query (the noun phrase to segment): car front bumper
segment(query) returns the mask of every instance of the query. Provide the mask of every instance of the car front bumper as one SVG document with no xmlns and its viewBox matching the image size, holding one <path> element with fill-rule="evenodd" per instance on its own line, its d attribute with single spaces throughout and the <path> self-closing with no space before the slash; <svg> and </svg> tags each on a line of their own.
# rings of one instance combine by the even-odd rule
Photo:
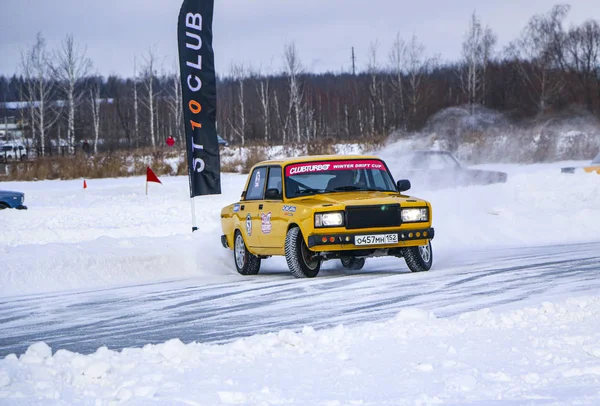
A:
<svg viewBox="0 0 600 406">
<path fill-rule="evenodd" d="M 346 250 L 348 247 L 364 249 L 371 248 L 378 248 L 378 245 L 363 245 L 359 246 L 355 245 L 355 237 L 366 234 L 371 235 L 379 235 L 398 234 L 398 242 L 397 246 L 403 246 L 407 242 L 415 241 L 430 240 L 434 238 L 435 232 L 434 228 L 428 228 L 424 229 L 404 230 L 397 230 L 385 232 L 348 233 L 338 234 L 317 234 L 308 236 L 308 248 L 316 248 L 331 247 L 334 251 L 336 247 L 341 247 Z"/>
</svg>

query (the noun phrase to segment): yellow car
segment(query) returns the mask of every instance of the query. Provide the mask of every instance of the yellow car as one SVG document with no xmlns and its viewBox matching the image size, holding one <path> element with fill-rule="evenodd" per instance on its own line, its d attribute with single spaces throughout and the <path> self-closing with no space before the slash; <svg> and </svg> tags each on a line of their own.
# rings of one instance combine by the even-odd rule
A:
<svg viewBox="0 0 600 406">
<path fill-rule="evenodd" d="M 316 277 L 324 260 L 339 259 L 345 268 L 353 270 L 363 269 L 365 258 L 379 256 L 393 256 L 404 259 L 412 272 L 429 271 L 433 258 L 431 244 L 434 234 L 431 205 L 427 201 L 404 195 L 411 186 L 409 180 L 401 180 L 395 183 L 385 162 L 374 156 L 313 156 L 261 162 L 252 168 L 239 202 L 223 207 L 221 214 L 223 234 L 221 238 L 223 246 L 233 250 L 234 262 L 238 272 L 244 275 L 254 275 L 259 272 L 261 260 L 276 255 L 285 256 L 288 267 L 294 276 L 299 278 Z"/>
<path fill-rule="evenodd" d="M 589 173 L 594 172 L 595 172 L 600 175 L 600 152 L 594 159 L 591 163 L 591 164 L 585 167 L 584 166 L 584 171 Z"/>
<path fill-rule="evenodd" d="M 564 173 L 571 174 L 575 173 L 577 169 L 581 168 L 587 173 L 594 173 L 594 172 L 599 175 L 600 175 L 600 152 L 592 161 L 589 165 L 581 167 L 565 167 L 561 168 L 561 173 Z"/>
</svg>

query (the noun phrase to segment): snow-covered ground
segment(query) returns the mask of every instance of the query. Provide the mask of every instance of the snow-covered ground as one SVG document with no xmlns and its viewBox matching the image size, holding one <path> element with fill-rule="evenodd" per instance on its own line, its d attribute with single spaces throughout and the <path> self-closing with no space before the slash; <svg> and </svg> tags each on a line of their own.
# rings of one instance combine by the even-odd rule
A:
<svg viewBox="0 0 600 406">
<path fill-rule="evenodd" d="M 0 188 L 24 191 L 29 211 L 0 211 L 0 308 L 0 346 L 28 328 L 28 336 L 63 342 L 58 335 L 69 336 L 80 322 L 99 317 L 104 308 L 113 307 L 114 324 L 127 323 L 130 314 L 148 312 L 148 319 L 157 316 L 148 302 L 136 302 L 136 296 L 166 301 L 164 307 L 184 306 L 186 291 L 200 286 L 204 292 L 220 292 L 210 299 L 240 316 L 239 324 L 258 317 L 238 338 L 222 344 L 194 339 L 194 319 L 202 319 L 203 313 L 186 315 L 186 324 L 170 327 L 166 318 L 162 328 L 165 343 L 143 345 L 153 332 L 138 328 L 136 348 L 123 348 L 107 339 L 105 347 L 79 353 L 63 349 L 75 347 L 38 343 L 0 360 L 0 404 L 136 404 L 351 405 L 524 404 L 531 405 L 600 404 L 600 294 L 596 293 L 600 251 L 600 176 L 593 174 L 560 175 L 560 167 L 582 165 L 581 161 L 550 164 L 479 166 L 509 172 L 507 184 L 428 191 L 414 184 L 410 194 L 432 201 L 435 232 L 433 269 L 428 273 L 396 277 L 408 271 L 401 260 L 384 258 L 370 260 L 359 276 L 339 271 L 334 263 L 327 263 L 321 275 L 312 281 L 294 280 L 285 270 L 285 261 L 277 257 L 264 262 L 265 273 L 249 279 L 236 274 L 231 253 L 220 246 L 219 209 L 238 199 L 246 177 L 223 173 L 223 195 L 195 199 L 200 232 L 192 234 L 187 177 L 162 177 L 163 185 L 152 184 L 146 197 L 143 178 L 88 180 L 84 191 L 81 181 L 3 182 Z M 261 312 L 248 307 L 254 291 L 269 287 L 260 296 L 277 298 Z M 287 326 L 283 331 L 255 335 L 270 329 L 252 329 L 267 319 L 271 326 Z M 53 314 L 69 316 L 62 329 L 51 330 Z M 387 309 L 366 317 L 380 296 Z M 90 324 L 87 337 L 77 336 L 82 343 L 102 333 Z M 315 318 L 298 316 L 298 309 L 314 309 Z M 244 296 L 244 308 L 226 292 Z M 340 325 L 323 329 L 325 318 Z M 423 300 L 399 299 L 404 293 Z M 161 286 L 170 288 L 168 299 L 161 291 Z M 385 159 L 393 168 L 393 154 Z M 527 264 L 526 273 L 517 265 Z M 510 261 L 512 251 L 518 259 Z"/>
</svg>

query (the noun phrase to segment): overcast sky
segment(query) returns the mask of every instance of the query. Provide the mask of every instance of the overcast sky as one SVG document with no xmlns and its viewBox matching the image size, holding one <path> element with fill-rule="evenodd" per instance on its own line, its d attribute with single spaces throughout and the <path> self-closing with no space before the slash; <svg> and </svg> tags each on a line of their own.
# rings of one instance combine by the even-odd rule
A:
<svg viewBox="0 0 600 406">
<path fill-rule="evenodd" d="M 378 58 L 381 64 L 387 63 L 389 49 L 397 33 L 407 40 L 414 34 L 423 42 L 429 55 L 439 55 L 444 60 L 456 60 L 460 57 L 461 44 L 472 12 L 476 11 L 483 23 L 489 25 L 497 35 L 499 48 L 515 38 L 532 15 L 549 11 L 556 2 L 545 0 L 319 0 L 215 0 L 215 12 L 213 25 L 216 69 L 220 75 L 227 74 L 233 61 L 263 72 L 281 70 L 284 44 L 295 42 L 301 60 L 306 69 L 313 72 L 351 70 L 351 46 L 355 47 L 358 70 L 364 69 L 368 60 L 369 45 L 377 41 L 379 45 Z M 134 55 L 140 60 L 149 49 L 154 49 L 164 71 L 173 71 L 177 55 L 176 26 L 181 0 L 0 0 L 0 74 L 11 75 L 17 71 L 20 50 L 32 46 L 38 31 L 46 38 L 49 48 L 56 47 L 67 34 L 73 34 L 76 42 L 87 47 L 87 54 L 92 60 L 96 71 L 102 75 L 117 74 L 123 76 L 132 76 Z M 578 24 L 589 18 L 600 19 L 600 0 L 572 0 L 568 22 Z"/>
</svg>

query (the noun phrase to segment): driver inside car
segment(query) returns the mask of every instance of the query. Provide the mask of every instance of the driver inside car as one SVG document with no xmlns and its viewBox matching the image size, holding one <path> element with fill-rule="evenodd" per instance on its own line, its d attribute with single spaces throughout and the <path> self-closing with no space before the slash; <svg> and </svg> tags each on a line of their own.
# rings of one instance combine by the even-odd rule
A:
<svg viewBox="0 0 600 406">
<path fill-rule="evenodd" d="M 350 186 L 354 177 L 353 171 L 345 170 L 339 172 L 331 179 L 330 179 L 327 185 L 326 190 L 331 191 L 341 187 Z"/>
</svg>

